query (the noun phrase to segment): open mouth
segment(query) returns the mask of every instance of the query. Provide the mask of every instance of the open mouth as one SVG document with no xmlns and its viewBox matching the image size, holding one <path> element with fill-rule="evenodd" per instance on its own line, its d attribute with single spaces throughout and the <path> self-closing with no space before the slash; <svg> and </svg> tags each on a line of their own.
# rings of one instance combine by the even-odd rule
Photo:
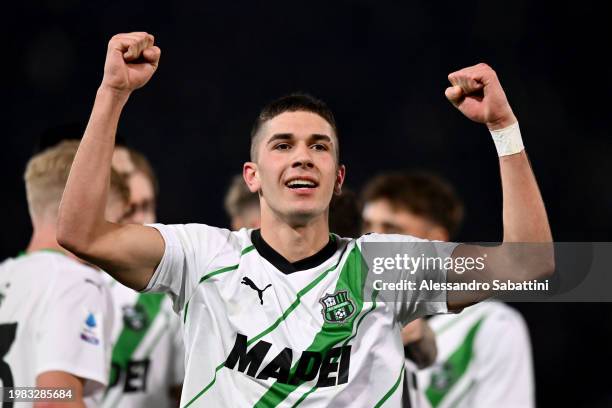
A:
<svg viewBox="0 0 612 408">
<path fill-rule="evenodd" d="M 298 178 L 290 180 L 284 184 L 286 185 L 286 186 L 291 189 L 310 189 L 318 187 L 318 183 L 309 179 Z"/>
</svg>

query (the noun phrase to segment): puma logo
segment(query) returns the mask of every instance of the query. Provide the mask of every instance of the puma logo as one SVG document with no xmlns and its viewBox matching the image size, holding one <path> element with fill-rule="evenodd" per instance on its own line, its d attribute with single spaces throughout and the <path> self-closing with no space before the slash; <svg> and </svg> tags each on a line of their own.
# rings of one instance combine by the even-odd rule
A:
<svg viewBox="0 0 612 408">
<path fill-rule="evenodd" d="M 257 292 L 262 306 L 263 304 L 263 292 L 268 288 L 272 286 L 273 285 L 269 284 L 263 289 L 259 289 L 250 278 L 244 276 L 241 283 L 248 286 Z"/>
</svg>

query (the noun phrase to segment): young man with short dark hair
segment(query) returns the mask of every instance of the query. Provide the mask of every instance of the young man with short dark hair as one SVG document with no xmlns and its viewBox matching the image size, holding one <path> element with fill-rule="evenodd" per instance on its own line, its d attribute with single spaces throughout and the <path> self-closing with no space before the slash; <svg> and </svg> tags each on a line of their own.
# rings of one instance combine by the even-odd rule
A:
<svg viewBox="0 0 612 408">
<path fill-rule="evenodd" d="M 183 406 L 383 406 L 398 406 L 401 396 L 396 392 L 404 372 L 399 327 L 420 316 L 458 310 L 482 299 L 491 293 L 450 295 L 445 302 L 430 302 L 431 292 L 399 292 L 400 301 L 392 304 L 363 297 L 368 272 L 360 252 L 366 242 L 418 242 L 413 236 L 367 235 L 356 240 L 342 239 L 329 233 L 328 214 L 332 194 L 340 192 L 346 169 L 339 161 L 338 138 L 335 124 L 320 101 L 293 95 L 279 100 L 263 110 L 253 132 L 251 161 L 243 165 L 243 176 L 250 190 L 260 195 L 261 229 L 234 232 L 204 225 L 117 225 L 106 221 L 100 207 L 106 193 L 114 138 L 120 114 L 132 91 L 145 85 L 158 67 L 160 50 L 149 33 L 130 33 L 115 35 L 109 42 L 103 79 L 62 202 L 58 239 L 64 246 L 101 266 L 118 280 L 135 289 L 168 292 L 185 321 L 186 373 L 181 402 Z M 451 74 L 446 96 L 468 117 L 487 126 L 500 137 L 500 165 L 504 195 L 504 231 L 506 241 L 552 241 L 544 206 L 520 140 L 516 120 L 493 70 L 483 63 Z M 522 258 L 508 257 L 506 249 L 458 245 L 452 252 L 453 257 L 480 256 L 486 250 L 489 255 L 487 269 L 481 274 L 488 278 L 534 279 L 551 273 L 552 259 L 547 257 L 535 268 L 524 267 Z M 448 281 L 475 278 L 470 272 L 459 276 L 448 274 Z M 446 280 L 446 271 L 439 271 L 437 278 Z"/>
</svg>

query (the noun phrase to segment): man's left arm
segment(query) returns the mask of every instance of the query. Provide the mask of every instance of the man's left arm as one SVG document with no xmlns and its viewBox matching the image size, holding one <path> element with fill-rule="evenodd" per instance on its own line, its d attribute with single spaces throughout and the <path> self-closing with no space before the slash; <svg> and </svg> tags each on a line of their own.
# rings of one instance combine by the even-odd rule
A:
<svg viewBox="0 0 612 408">
<path fill-rule="evenodd" d="M 495 279 L 503 280 L 507 279 L 516 281 L 538 279 L 550 276 L 554 270 L 554 257 L 551 244 L 552 236 L 544 204 L 534 175 L 522 143 L 518 123 L 494 70 L 486 64 L 479 64 L 450 74 L 448 78 L 452 85 L 445 93 L 450 102 L 469 119 L 486 125 L 494 139 L 498 153 L 503 195 L 503 245 L 496 247 L 483 247 L 472 245 L 459 245 L 453 253 L 453 257 L 481 257 L 486 255 L 486 266 L 484 270 L 466 272 L 462 274 L 449 273 L 448 282 L 472 281 L 489 282 Z M 492 292 L 448 293 L 448 310 L 458 310 L 491 296 Z M 529 245 L 514 245 L 510 243 L 532 243 Z"/>
</svg>

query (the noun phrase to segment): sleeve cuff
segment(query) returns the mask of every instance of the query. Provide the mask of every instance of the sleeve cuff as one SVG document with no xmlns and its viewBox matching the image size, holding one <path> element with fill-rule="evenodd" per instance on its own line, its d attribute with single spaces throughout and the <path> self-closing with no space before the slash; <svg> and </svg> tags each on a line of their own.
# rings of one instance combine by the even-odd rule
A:
<svg viewBox="0 0 612 408">
<path fill-rule="evenodd" d="M 143 293 L 152 291 L 157 283 L 162 270 L 170 262 L 169 260 L 180 245 L 176 236 L 166 225 L 157 223 L 158 224 L 146 224 L 146 226 L 156 229 L 161 235 L 165 245 L 164 252 L 159 264 L 150 279 L 146 287 L 139 292 Z"/>
</svg>

